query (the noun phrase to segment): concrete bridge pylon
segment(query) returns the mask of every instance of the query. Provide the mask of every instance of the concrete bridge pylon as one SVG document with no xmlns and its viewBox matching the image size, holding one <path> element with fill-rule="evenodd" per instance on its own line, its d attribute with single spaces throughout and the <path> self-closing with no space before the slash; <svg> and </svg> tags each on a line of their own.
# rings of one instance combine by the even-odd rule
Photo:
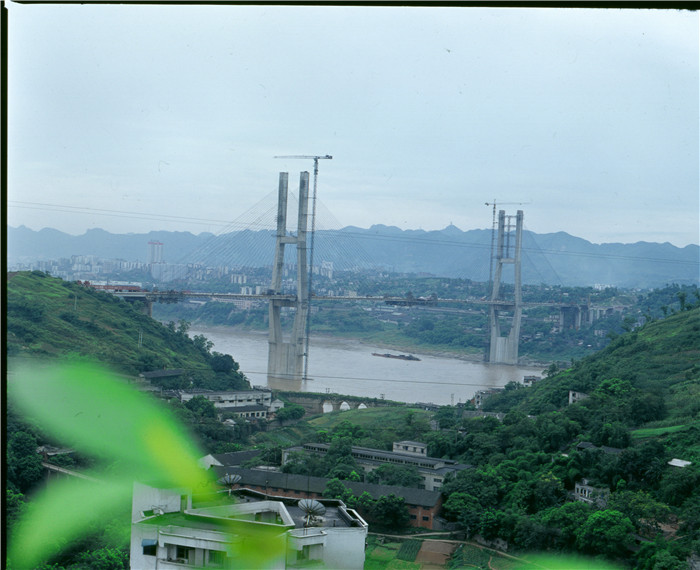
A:
<svg viewBox="0 0 700 570">
<path fill-rule="evenodd" d="M 489 335 L 490 341 L 489 345 L 488 358 L 489 363 L 517 365 L 522 309 L 521 278 L 521 263 L 523 210 L 517 210 L 514 243 L 511 244 L 512 231 L 511 220 L 512 216 L 506 216 L 504 210 L 500 210 L 498 218 L 498 235 L 496 249 L 492 254 L 495 258 L 496 268 L 489 304 Z M 504 264 L 512 264 L 514 268 L 514 287 L 513 298 L 508 300 L 503 299 L 501 288 L 502 273 Z M 510 330 L 506 336 L 501 335 L 501 311 L 511 312 Z"/>
<path fill-rule="evenodd" d="M 270 298 L 269 308 L 268 380 L 302 380 L 304 368 L 306 323 L 308 317 L 309 303 L 307 253 L 307 231 L 309 184 L 309 172 L 300 172 L 299 202 L 297 228 L 296 236 L 287 235 L 287 215 L 288 173 L 280 171 L 279 180 L 276 240 L 271 288 L 273 294 L 281 294 L 285 245 L 291 244 L 296 246 L 297 256 L 297 279 L 296 296 L 295 300 Z M 281 312 L 283 307 L 294 307 L 296 311 L 291 336 L 285 340 L 281 325 Z"/>
</svg>

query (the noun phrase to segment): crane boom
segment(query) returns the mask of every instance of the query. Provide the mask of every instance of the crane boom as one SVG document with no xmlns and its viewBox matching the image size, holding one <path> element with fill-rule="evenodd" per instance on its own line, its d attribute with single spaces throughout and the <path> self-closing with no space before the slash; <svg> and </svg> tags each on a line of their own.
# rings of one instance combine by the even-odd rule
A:
<svg viewBox="0 0 700 570">
<path fill-rule="evenodd" d="M 334 158 L 330 155 L 288 155 L 284 156 L 276 156 L 273 158 L 282 159 L 311 159 L 315 160 L 322 159 L 330 159 Z"/>
</svg>

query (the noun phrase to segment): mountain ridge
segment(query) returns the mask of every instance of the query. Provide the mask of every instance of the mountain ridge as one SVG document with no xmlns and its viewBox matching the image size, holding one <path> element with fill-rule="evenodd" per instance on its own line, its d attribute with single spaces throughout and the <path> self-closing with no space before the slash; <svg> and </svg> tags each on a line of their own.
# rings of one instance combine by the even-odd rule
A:
<svg viewBox="0 0 700 570">
<path fill-rule="evenodd" d="M 663 286 L 669 283 L 696 284 L 700 282 L 699 272 L 700 246 L 690 243 L 682 248 L 668 243 L 639 241 L 631 244 L 616 242 L 596 244 L 562 231 L 539 235 L 526 229 L 523 233 L 523 283 L 561 285 L 603 285 L 646 288 Z M 8 260 L 9 265 L 39 260 L 69 258 L 73 255 L 92 255 L 105 259 L 124 259 L 147 262 L 149 241 L 163 242 L 164 260 L 170 263 L 199 263 L 211 266 L 223 265 L 246 267 L 271 266 L 274 247 L 274 232 L 270 230 L 246 230 L 217 235 L 205 232 L 199 234 L 183 231 L 153 231 L 146 233 L 114 234 L 100 228 L 92 228 L 77 237 L 51 228 L 35 231 L 24 226 L 16 227 L 7 226 Z M 367 229 L 351 226 L 336 230 L 317 230 L 315 238 L 316 262 L 332 261 L 336 270 L 362 268 L 407 273 L 427 273 L 439 276 L 484 281 L 489 280 L 492 231 L 488 229 L 461 230 L 452 224 L 441 230 L 403 230 L 395 226 L 376 224 Z M 294 263 L 291 254 L 288 261 Z"/>
</svg>

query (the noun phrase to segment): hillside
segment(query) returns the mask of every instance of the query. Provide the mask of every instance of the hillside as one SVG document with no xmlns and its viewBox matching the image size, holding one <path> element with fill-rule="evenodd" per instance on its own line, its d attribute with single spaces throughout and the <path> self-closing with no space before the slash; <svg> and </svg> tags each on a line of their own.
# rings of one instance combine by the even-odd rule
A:
<svg viewBox="0 0 700 570">
<path fill-rule="evenodd" d="M 182 369 L 186 372 L 178 378 L 153 382 L 167 388 L 188 385 L 218 389 L 245 389 L 250 387 L 248 381 L 238 370 L 238 364 L 229 357 L 210 352 L 210 346 L 203 337 L 188 338 L 186 324 L 164 326 L 141 312 L 141 306 L 125 302 L 112 295 L 34 271 L 8 274 L 7 292 L 7 351 L 10 358 L 74 358 L 98 361 L 125 375 L 134 376 L 141 372 L 165 369 Z"/>
<path fill-rule="evenodd" d="M 680 421 L 686 419 L 697 419 L 700 412 L 700 306 L 696 305 L 617 337 L 604 349 L 573 364 L 571 368 L 552 375 L 530 389 L 514 390 L 489 400 L 488 407 L 492 409 L 515 409 L 530 414 L 538 414 L 563 408 L 567 403 L 569 390 L 586 393 L 596 397 L 581 403 L 582 407 L 605 404 L 605 396 L 615 397 L 614 401 L 607 402 L 619 411 L 624 408 L 630 424 L 638 426 L 650 421 Z"/>
</svg>

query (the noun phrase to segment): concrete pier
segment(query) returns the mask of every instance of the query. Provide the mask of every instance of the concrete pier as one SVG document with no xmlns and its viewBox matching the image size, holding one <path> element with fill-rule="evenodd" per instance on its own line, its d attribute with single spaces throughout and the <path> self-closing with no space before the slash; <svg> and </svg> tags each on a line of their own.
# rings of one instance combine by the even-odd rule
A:
<svg viewBox="0 0 700 570">
<path fill-rule="evenodd" d="M 510 220 L 506 231 L 506 219 L 505 210 L 500 210 L 498 221 L 498 235 L 495 255 L 496 269 L 491 292 L 489 318 L 489 326 L 490 340 L 488 362 L 496 364 L 517 364 L 522 310 L 521 287 L 521 259 L 523 214 L 522 210 L 517 210 L 514 244 L 511 244 Z M 514 268 L 514 289 L 513 298 L 508 300 L 502 298 L 501 285 L 502 273 L 504 264 L 512 264 Z M 510 330 L 506 336 L 502 336 L 501 328 L 502 312 L 511 312 L 511 325 Z"/>
<path fill-rule="evenodd" d="M 300 172 L 299 205 L 297 227 L 297 236 L 286 236 L 288 173 L 281 172 L 279 177 L 278 208 L 275 253 L 271 289 L 273 294 L 282 294 L 281 288 L 284 260 L 285 244 L 295 245 L 297 253 L 297 283 L 295 300 L 271 298 L 269 306 L 268 373 L 268 380 L 301 380 L 304 368 L 306 323 L 309 307 L 308 288 L 307 241 L 308 201 L 309 189 L 309 172 Z M 295 307 L 295 315 L 291 337 L 285 340 L 281 325 L 281 307 Z"/>
</svg>

